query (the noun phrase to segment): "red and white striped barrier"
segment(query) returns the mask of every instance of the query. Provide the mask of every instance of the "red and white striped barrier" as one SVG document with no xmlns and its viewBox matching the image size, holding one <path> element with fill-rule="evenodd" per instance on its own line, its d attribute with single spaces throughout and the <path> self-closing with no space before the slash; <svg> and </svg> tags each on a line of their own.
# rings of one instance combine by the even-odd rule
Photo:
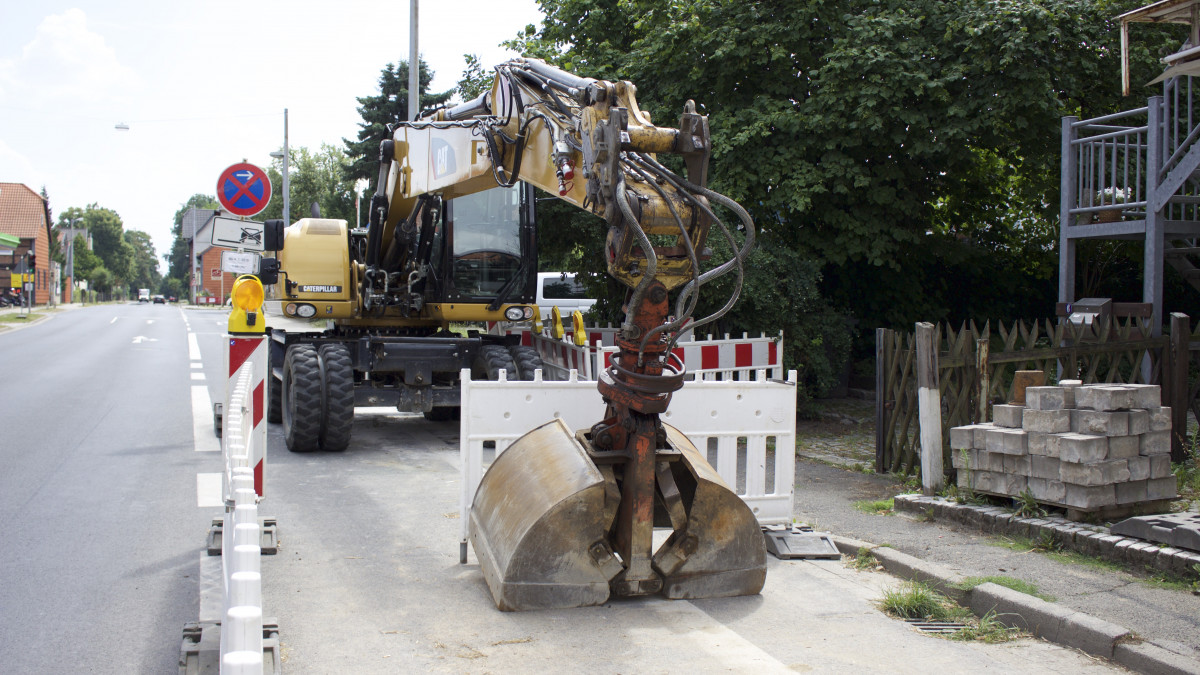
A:
<svg viewBox="0 0 1200 675">
<path fill-rule="evenodd" d="M 595 351 L 593 347 L 575 345 L 569 338 L 558 340 L 548 335 L 532 334 L 532 345 L 542 358 L 546 379 L 560 381 L 568 379 L 571 370 L 577 372 L 579 377 L 585 380 L 594 380 Z"/>
<path fill-rule="evenodd" d="M 756 371 L 767 370 L 770 378 L 781 380 L 784 376 L 782 359 L 783 345 L 783 334 L 781 330 L 777 337 L 769 337 L 763 334 L 755 339 L 744 333 L 742 338 L 732 338 L 727 334 L 724 339 L 715 339 L 710 336 L 706 339 L 679 342 L 673 352 L 684 363 L 691 380 L 715 381 L 720 380 L 752 380 Z M 612 355 L 619 350 L 615 347 L 601 348 L 604 369 L 611 364 Z"/>
<path fill-rule="evenodd" d="M 227 335 L 226 371 L 228 379 L 223 427 L 229 429 L 231 414 L 236 411 L 243 413 L 240 417 L 244 427 L 238 435 L 223 433 L 223 449 L 227 458 L 226 466 L 246 466 L 252 470 L 254 478 L 254 488 L 259 497 L 263 496 L 267 436 L 266 417 L 266 395 L 267 343 L 265 337 L 244 337 Z M 224 497 L 227 504 L 231 498 L 231 483 L 227 472 L 224 488 Z M 249 377 L 247 387 L 243 390 L 237 386 L 240 377 Z M 244 460 L 236 459 L 240 455 L 246 455 Z"/>
<path fill-rule="evenodd" d="M 222 446 L 224 462 L 223 493 L 226 509 L 222 530 L 222 567 L 224 586 L 220 640 L 220 672 L 225 674 L 250 675 L 263 673 L 263 619 L 261 573 L 261 532 L 257 504 L 263 494 L 266 451 L 266 393 L 267 343 L 263 336 L 246 337 L 227 335 L 226 370 L 229 379 L 223 411 Z"/>
</svg>

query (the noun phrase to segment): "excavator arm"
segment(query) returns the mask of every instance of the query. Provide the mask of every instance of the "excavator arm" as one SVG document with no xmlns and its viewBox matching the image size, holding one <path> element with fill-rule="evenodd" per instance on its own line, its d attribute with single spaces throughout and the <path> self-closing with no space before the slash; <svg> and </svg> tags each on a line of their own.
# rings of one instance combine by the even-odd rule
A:
<svg viewBox="0 0 1200 675">
<path fill-rule="evenodd" d="M 395 126 L 393 138 L 382 144 L 380 172 L 371 212 L 361 289 L 365 307 L 388 302 L 387 288 L 422 275 L 420 263 L 434 203 L 524 181 L 602 218 L 607 226 L 604 254 L 608 273 L 628 288 L 617 357 L 599 377 L 598 388 L 607 406 L 604 418 L 590 429 L 573 434 L 558 422 L 531 431 L 497 458 L 479 486 L 471 513 L 471 539 L 496 603 L 502 610 L 602 604 L 610 595 L 662 593 L 670 597 L 710 597 L 758 593 L 765 579 L 765 549 L 754 514 L 716 475 L 684 435 L 660 422 L 674 392 L 683 386 L 684 367 L 671 353 L 675 341 L 694 311 L 701 285 L 726 273 L 737 274 L 733 294 L 720 310 L 691 324 L 696 327 L 717 319 L 732 306 L 740 290 L 743 262 L 755 239 L 752 220 L 737 203 L 706 188 L 710 145 L 708 122 L 689 100 L 675 128 L 655 126 L 637 104 L 634 84 L 578 77 L 535 59 L 516 59 L 498 67 L 491 90 L 474 100 Z M 730 243 L 731 258 L 702 270 L 709 230 L 715 224 Z M 739 218 L 744 237 L 741 245 L 712 209 L 716 202 Z M 669 524 L 673 533 L 656 553 L 651 539 L 656 521 Z M 678 155 L 685 170 L 681 176 L 658 161 L 662 154 Z"/>
</svg>

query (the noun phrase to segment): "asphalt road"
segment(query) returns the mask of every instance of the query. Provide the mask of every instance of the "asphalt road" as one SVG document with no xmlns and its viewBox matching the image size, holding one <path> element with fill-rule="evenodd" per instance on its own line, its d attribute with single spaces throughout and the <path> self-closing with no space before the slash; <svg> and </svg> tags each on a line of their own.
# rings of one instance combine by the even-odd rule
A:
<svg viewBox="0 0 1200 675">
<path fill-rule="evenodd" d="M 159 673 L 176 670 L 182 626 L 197 616 L 197 556 L 211 512 L 196 508 L 196 474 L 207 463 L 193 441 L 187 332 L 180 307 L 132 304 L 95 306 L 61 312 L 33 325 L 0 333 L 3 384 L 0 388 L 0 516 L 6 528 L 0 556 L 0 671 L 16 673 L 68 672 Z"/>
<path fill-rule="evenodd" d="M 286 673 L 371 672 L 910 672 L 969 668 L 974 672 L 1110 672 L 1120 669 L 1036 639 L 996 645 L 951 642 L 924 635 L 880 613 L 875 603 L 897 580 L 885 574 L 853 571 L 839 562 L 770 562 L 767 586 L 759 596 L 698 601 L 618 600 L 597 608 L 504 614 L 494 609 L 474 557 L 464 566 L 458 562 L 458 426 L 390 412 L 364 412 L 356 417 L 353 446 L 344 454 L 293 455 L 284 449 L 278 426 L 271 426 L 263 514 L 279 519 L 280 551 L 262 562 L 265 615 L 279 621 Z M 220 511 L 202 478 L 220 469 L 207 406 L 225 390 L 222 363 L 224 315 L 218 311 L 131 304 L 75 309 L 0 337 L 7 372 L 0 399 L 0 448 L 6 467 L 0 474 L 0 512 L 8 534 L 0 559 L 0 668 L 3 672 L 175 673 L 182 627 L 199 616 L 199 561 L 208 524 Z"/>
</svg>

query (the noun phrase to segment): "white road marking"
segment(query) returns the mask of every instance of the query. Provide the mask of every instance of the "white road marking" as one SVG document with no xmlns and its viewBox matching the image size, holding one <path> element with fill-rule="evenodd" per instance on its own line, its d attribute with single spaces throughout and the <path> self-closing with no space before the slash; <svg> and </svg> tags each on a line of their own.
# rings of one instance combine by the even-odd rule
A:
<svg viewBox="0 0 1200 675">
<path fill-rule="evenodd" d="M 132 344 L 139 344 L 143 342 L 154 342 L 158 340 L 154 338 L 150 338 L 143 336 L 135 336 L 132 340 Z"/>
<path fill-rule="evenodd" d="M 199 361 L 201 357 L 197 338 L 195 333 L 188 332 L 188 344 L 189 360 L 194 361 Z"/>
<path fill-rule="evenodd" d="M 193 361 L 192 363 L 191 361 L 191 368 L 194 369 L 199 369 L 203 367 L 201 362 L 197 361 Z"/>
<path fill-rule="evenodd" d="M 192 385 L 192 407 L 194 442 L 195 450 L 199 452 L 220 452 L 220 441 L 215 435 L 213 427 L 213 409 L 207 385 Z"/>
<path fill-rule="evenodd" d="M 206 378 L 203 372 L 191 372 L 191 380 L 196 381 L 204 381 Z"/>
<path fill-rule="evenodd" d="M 120 317 L 113 317 L 111 321 L 110 320 L 110 325 L 114 324 L 118 319 Z"/>
<path fill-rule="evenodd" d="M 222 473 L 197 473 L 196 477 L 197 495 L 197 506 L 200 508 L 217 507 L 223 506 L 224 502 L 222 496 Z"/>
</svg>

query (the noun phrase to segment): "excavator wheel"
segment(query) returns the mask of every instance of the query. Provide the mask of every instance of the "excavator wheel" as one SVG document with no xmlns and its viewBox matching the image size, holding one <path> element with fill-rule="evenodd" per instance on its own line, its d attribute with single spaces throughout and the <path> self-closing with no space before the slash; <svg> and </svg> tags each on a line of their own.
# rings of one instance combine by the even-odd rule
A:
<svg viewBox="0 0 1200 675">
<path fill-rule="evenodd" d="M 499 380 L 499 370 L 505 370 L 507 380 L 518 380 L 517 367 L 507 349 L 501 345 L 484 345 L 477 356 L 472 368 L 472 377 L 477 380 L 484 380 L 495 381 Z"/>
<path fill-rule="evenodd" d="M 281 383 L 275 380 L 273 376 L 267 376 L 268 399 L 267 422 L 274 424 L 279 424 L 282 420 L 282 388 Z"/>
<path fill-rule="evenodd" d="M 545 377 L 545 368 L 542 358 L 534 348 L 522 345 L 509 346 L 508 351 L 516 367 L 516 375 L 509 378 L 512 379 L 518 378 L 523 381 L 534 381 L 535 371 L 539 369 L 543 370 L 543 377 Z"/>
<path fill-rule="evenodd" d="M 320 346 L 318 354 L 323 375 L 324 400 L 322 426 L 320 437 L 320 445 L 323 450 L 334 452 L 345 451 L 350 442 L 354 411 L 354 376 L 352 362 L 347 348 L 341 343 L 331 343 Z"/>
<path fill-rule="evenodd" d="M 322 384 L 319 373 L 318 352 L 311 344 L 296 344 L 288 349 L 284 362 L 281 392 L 281 415 L 286 445 L 291 452 L 313 452 L 319 448 L 322 405 L 321 397 Z"/>
</svg>

